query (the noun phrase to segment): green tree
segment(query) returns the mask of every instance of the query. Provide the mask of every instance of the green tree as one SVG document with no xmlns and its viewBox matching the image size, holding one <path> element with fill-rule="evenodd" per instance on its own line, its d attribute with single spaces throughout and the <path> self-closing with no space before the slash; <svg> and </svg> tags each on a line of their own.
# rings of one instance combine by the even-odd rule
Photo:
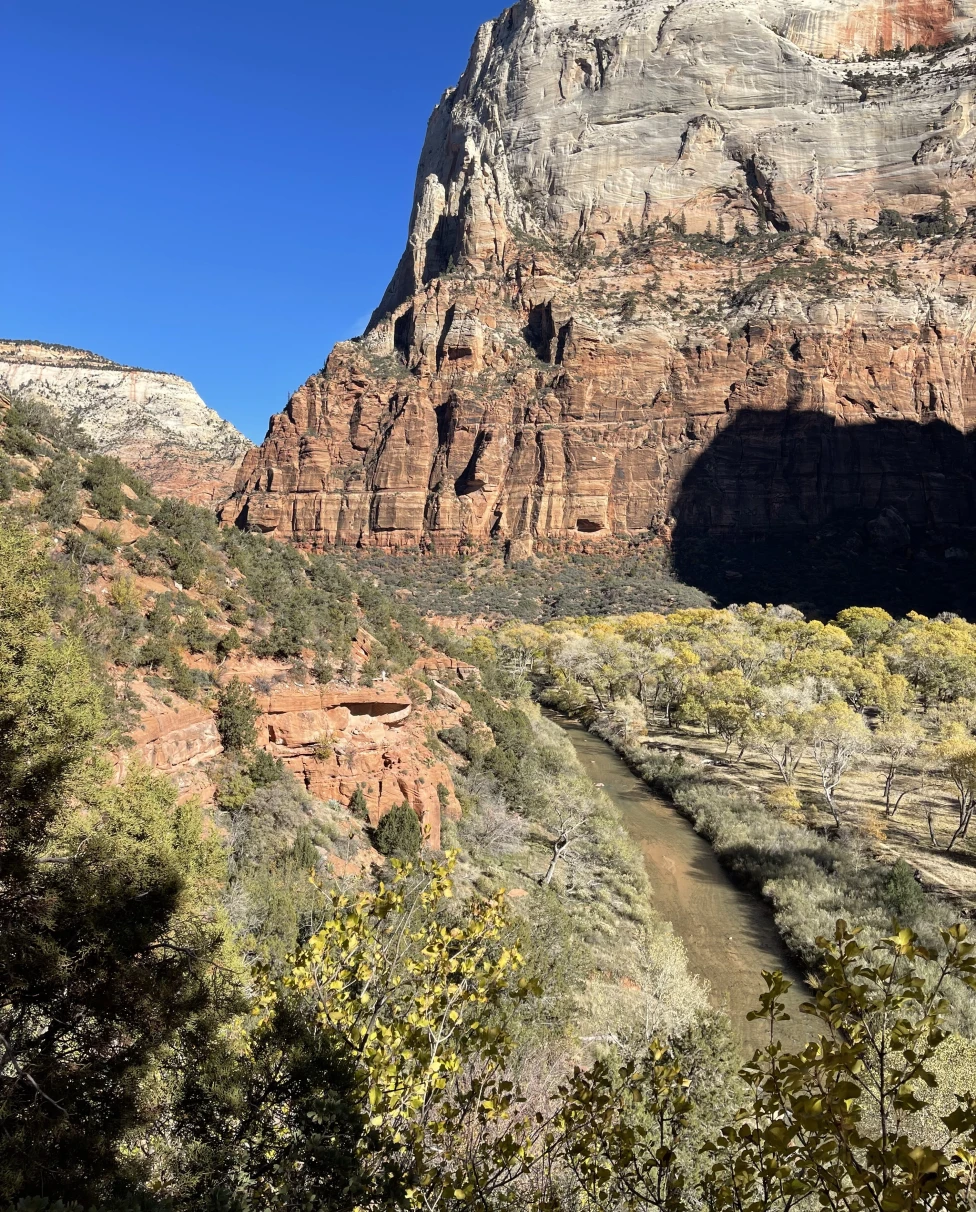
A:
<svg viewBox="0 0 976 1212">
<path fill-rule="evenodd" d="M 100 749 L 109 739 L 103 685 L 82 644 L 70 635 L 57 635 L 45 605 L 51 567 L 28 533 L 8 520 L 0 532 L 0 923 L 0 1187 L 8 1197 L 33 1194 L 90 1200 L 121 1181 L 120 1141 L 144 1122 L 142 1087 L 149 1067 L 210 1004 L 212 961 L 221 944 L 220 931 L 206 924 L 198 911 L 206 886 L 219 878 L 220 851 L 202 841 L 199 814 L 191 805 L 178 805 L 173 786 L 135 767 L 121 785 L 110 786 Z"/>
<path fill-rule="evenodd" d="M 843 629 L 851 639 L 859 656 L 864 657 L 886 638 L 890 632 L 893 624 L 893 618 L 881 608 L 851 607 L 840 612 L 836 618 L 837 625 Z"/>
<path fill-rule="evenodd" d="M 895 781 L 907 762 L 917 755 L 925 738 L 925 731 L 916 719 L 904 714 L 895 714 L 881 724 L 872 736 L 872 748 L 884 757 L 884 773 L 883 796 L 886 816 L 890 817 L 895 814 L 908 789 L 895 796 Z"/>
<path fill-rule="evenodd" d="M 366 799 L 361 787 L 357 786 L 351 796 L 348 806 L 350 812 L 357 817 L 361 819 L 366 819 L 368 815 L 368 807 Z"/>
<path fill-rule="evenodd" d="M 812 723 L 809 710 L 793 708 L 785 710 L 773 710 L 757 718 L 753 725 L 752 737 L 756 748 L 773 762 L 787 787 L 792 787 L 798 767 L 809 747 L 811 739 Z"/>
<path fill-rule="evenodd" d="M 976 740 L 962 724 L 956 723 L 947 728 L 937 748 L 937 753 L 946 778 L 955 789 L 958 823 L 946 847 L 947 851 L 952 849 L 956 842 L 966 837 L 976 808 Z"/>
<path fill-rule="evenodd" d="M 102 517 L 115 520 L 122 518 L 126 502 L 122 489 L 123 478 L 126 470 L 120 461 L 109 456 L 95 455 L 88 460 L 83 480 L 84 486 L 90 490 L 92 506 Z"/>
<path fill-rule="evenodd" d="M 73 525 L 80 517 L 78 495 L 81 485 L 81 476 L 76 457 L 63 451 L 50 460 L 38 475 L 37 484 L 43 495 L 38 507 L 39 515 L 57 529 Z"/>
<path fill-rule="evenodd" d="M 811 750 L 820 775 L 825 798 L 836 824 L 841 825 L 836 794 L 841 780 L 858 758 L 870 748 L 871 736 L 863 717 L 841 700 L 836 699 L 825 704 L 819 705 L 811 712 Z"/>
<path fill-rule="evenodd" d="M 375 830 L 375 844 L 380 853 L 390 857 L 407 858 L 415 857 L 419 853 L 422 841 L 422 833 L 419 819 L 407 801 L 395 805 L 380 821 Z"/>
<path fill-rule="evenodd" d="M 234 751 L 252 750 L 256 742 L 256 721 L 261 712 L 250 688 L 236 677 L 218 691 L 216 717 L 217 727 L 225 748 Z"/>
<path fill-rule="evenodd" d="M 230 654 L 240 648 L 242 644 L 240 636 L 236 629 L 232 627 L 229 631 L 220 636 L 216 644 L 216 651 L 218 658 L 222 661 L 226 659 Z"/>
</svg>

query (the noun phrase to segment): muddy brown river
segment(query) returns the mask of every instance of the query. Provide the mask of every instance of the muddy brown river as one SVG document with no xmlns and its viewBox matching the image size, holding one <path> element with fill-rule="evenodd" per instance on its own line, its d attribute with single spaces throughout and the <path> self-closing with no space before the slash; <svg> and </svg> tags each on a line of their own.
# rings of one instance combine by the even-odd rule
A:
<svg viewBox="0 0 976 1212">
<path fill-rule="evenodd" d="M 657 912 L 672 925 L 685 944 L 690 968 L 709 983 L 713 1006 L 726 1010 L 741 1044 L 748 1049 L 768 1043 L 768 1025 L 746 1021 L 746 1014 L 757 1007 L 759 994 L 765 989 L 760 972 L 779 968 L 795 985 L 787 999 L 790 1020 L 781 1024 L 778 1034 L 786 1046 L 801 1046 L 817 1033 L 815 1020 L 798 1013 L 797 1007 L 807 994 L 802 973 L 788 955 L 777 932 L 769 905 L 733 884 L 709 845 L 671 803 L 651 791 L 606 743 L 572 720 L 547 710 L 546 715 L 565 730 L 588 776 L 603 789 L 620 811 L 625 828 L 642 850 Z"/>
</svg>

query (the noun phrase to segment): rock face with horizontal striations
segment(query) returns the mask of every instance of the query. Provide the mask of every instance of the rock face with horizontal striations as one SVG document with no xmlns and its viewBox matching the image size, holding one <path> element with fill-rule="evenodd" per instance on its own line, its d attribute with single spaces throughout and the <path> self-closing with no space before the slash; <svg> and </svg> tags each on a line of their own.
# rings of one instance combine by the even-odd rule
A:
<svg viewBox="0 0 976 1212">
<path fill-rule="evenodd" d="M 806 535 L 847 524 L 868 545 L 875 534 L 938 546 L 973 544 L 976 519 L 971 433 L 976 416 L 976 93 L 976 47 L 969 35 L 976 9 L 971 0 L 669 0 L 524 0 L 479 29 L 465 73 L 434 110 L 422 152 L 407 248 L 364 337 L 341 344 L 272 421 L 264 445 L 247 453 L 225 519 L 318 546 L 339 543 L 452 550 L 472 541 L 584 543 L 639 534 L 670 542 L 692 537 Z"/>
<path fill-rule="evenodd" d="M 76 421 L 100 452 L 117 456 L 144 477 L 163 495 L 179 496 L 201 504 L 222 500 L 231 490 L 243 455 L 253 444 L 205 404 L 189 382 L 175 375 L 123 366 L 87 351 L 45 343 L 0 340 L 0 386 L 6 393 L 37 399 Z"/>
</svg>

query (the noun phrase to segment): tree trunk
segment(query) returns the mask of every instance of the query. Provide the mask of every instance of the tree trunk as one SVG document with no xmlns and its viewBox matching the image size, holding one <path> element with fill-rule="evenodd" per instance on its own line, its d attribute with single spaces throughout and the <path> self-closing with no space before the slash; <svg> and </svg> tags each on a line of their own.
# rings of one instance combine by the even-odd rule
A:
<svg viewBox="0 0 976 1212">
<path fill-rule="evenodd" d="M 548 868 L 545 874 L 539 881 L 541 887 L 546 887 L 551 883 L 556 867 L 559 858 L 569 844 L 569 841 L 564 834 L 562 835 L 552 843 L 552 854 Z"/>
<path fill-rule="evenodd" d="M 892 761 L 885 776 L 884 791 L 885 814 L 889 817 L 895 815 L 891 809 L 890 802 L 895 772 L 895 766 Z"/>
<path fill-rule="evenodd" d="M 975 804 L 971 802 L 968 799 L 960 804 L 960 821 L 946 848 L 947 853 L 952 849 L 957 840 L 966 836 L 974 809 Z"/>
</svg>

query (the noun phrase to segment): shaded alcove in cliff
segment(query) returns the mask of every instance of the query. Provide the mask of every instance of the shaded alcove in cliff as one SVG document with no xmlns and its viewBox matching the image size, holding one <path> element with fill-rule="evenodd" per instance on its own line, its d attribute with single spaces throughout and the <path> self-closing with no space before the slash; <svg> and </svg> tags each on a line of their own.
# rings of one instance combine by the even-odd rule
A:
<svg viewBox="0 0 976 1212">
<path fill-rule="evenodd" d="M 711 594 L 720 603 L 753 601 L 794 604 L 808 613 L 828 618 L 847 605 L 880 605 L 893 613 L 950 611 L 976 617 L 976 442 L 940 419 L 922 423 L 884 418 L 841 426 L 822 413 L 743 410 L 716 437 L 687 472 L 674 505 L 673 552 L 677 576 Z"/>
</svg>

